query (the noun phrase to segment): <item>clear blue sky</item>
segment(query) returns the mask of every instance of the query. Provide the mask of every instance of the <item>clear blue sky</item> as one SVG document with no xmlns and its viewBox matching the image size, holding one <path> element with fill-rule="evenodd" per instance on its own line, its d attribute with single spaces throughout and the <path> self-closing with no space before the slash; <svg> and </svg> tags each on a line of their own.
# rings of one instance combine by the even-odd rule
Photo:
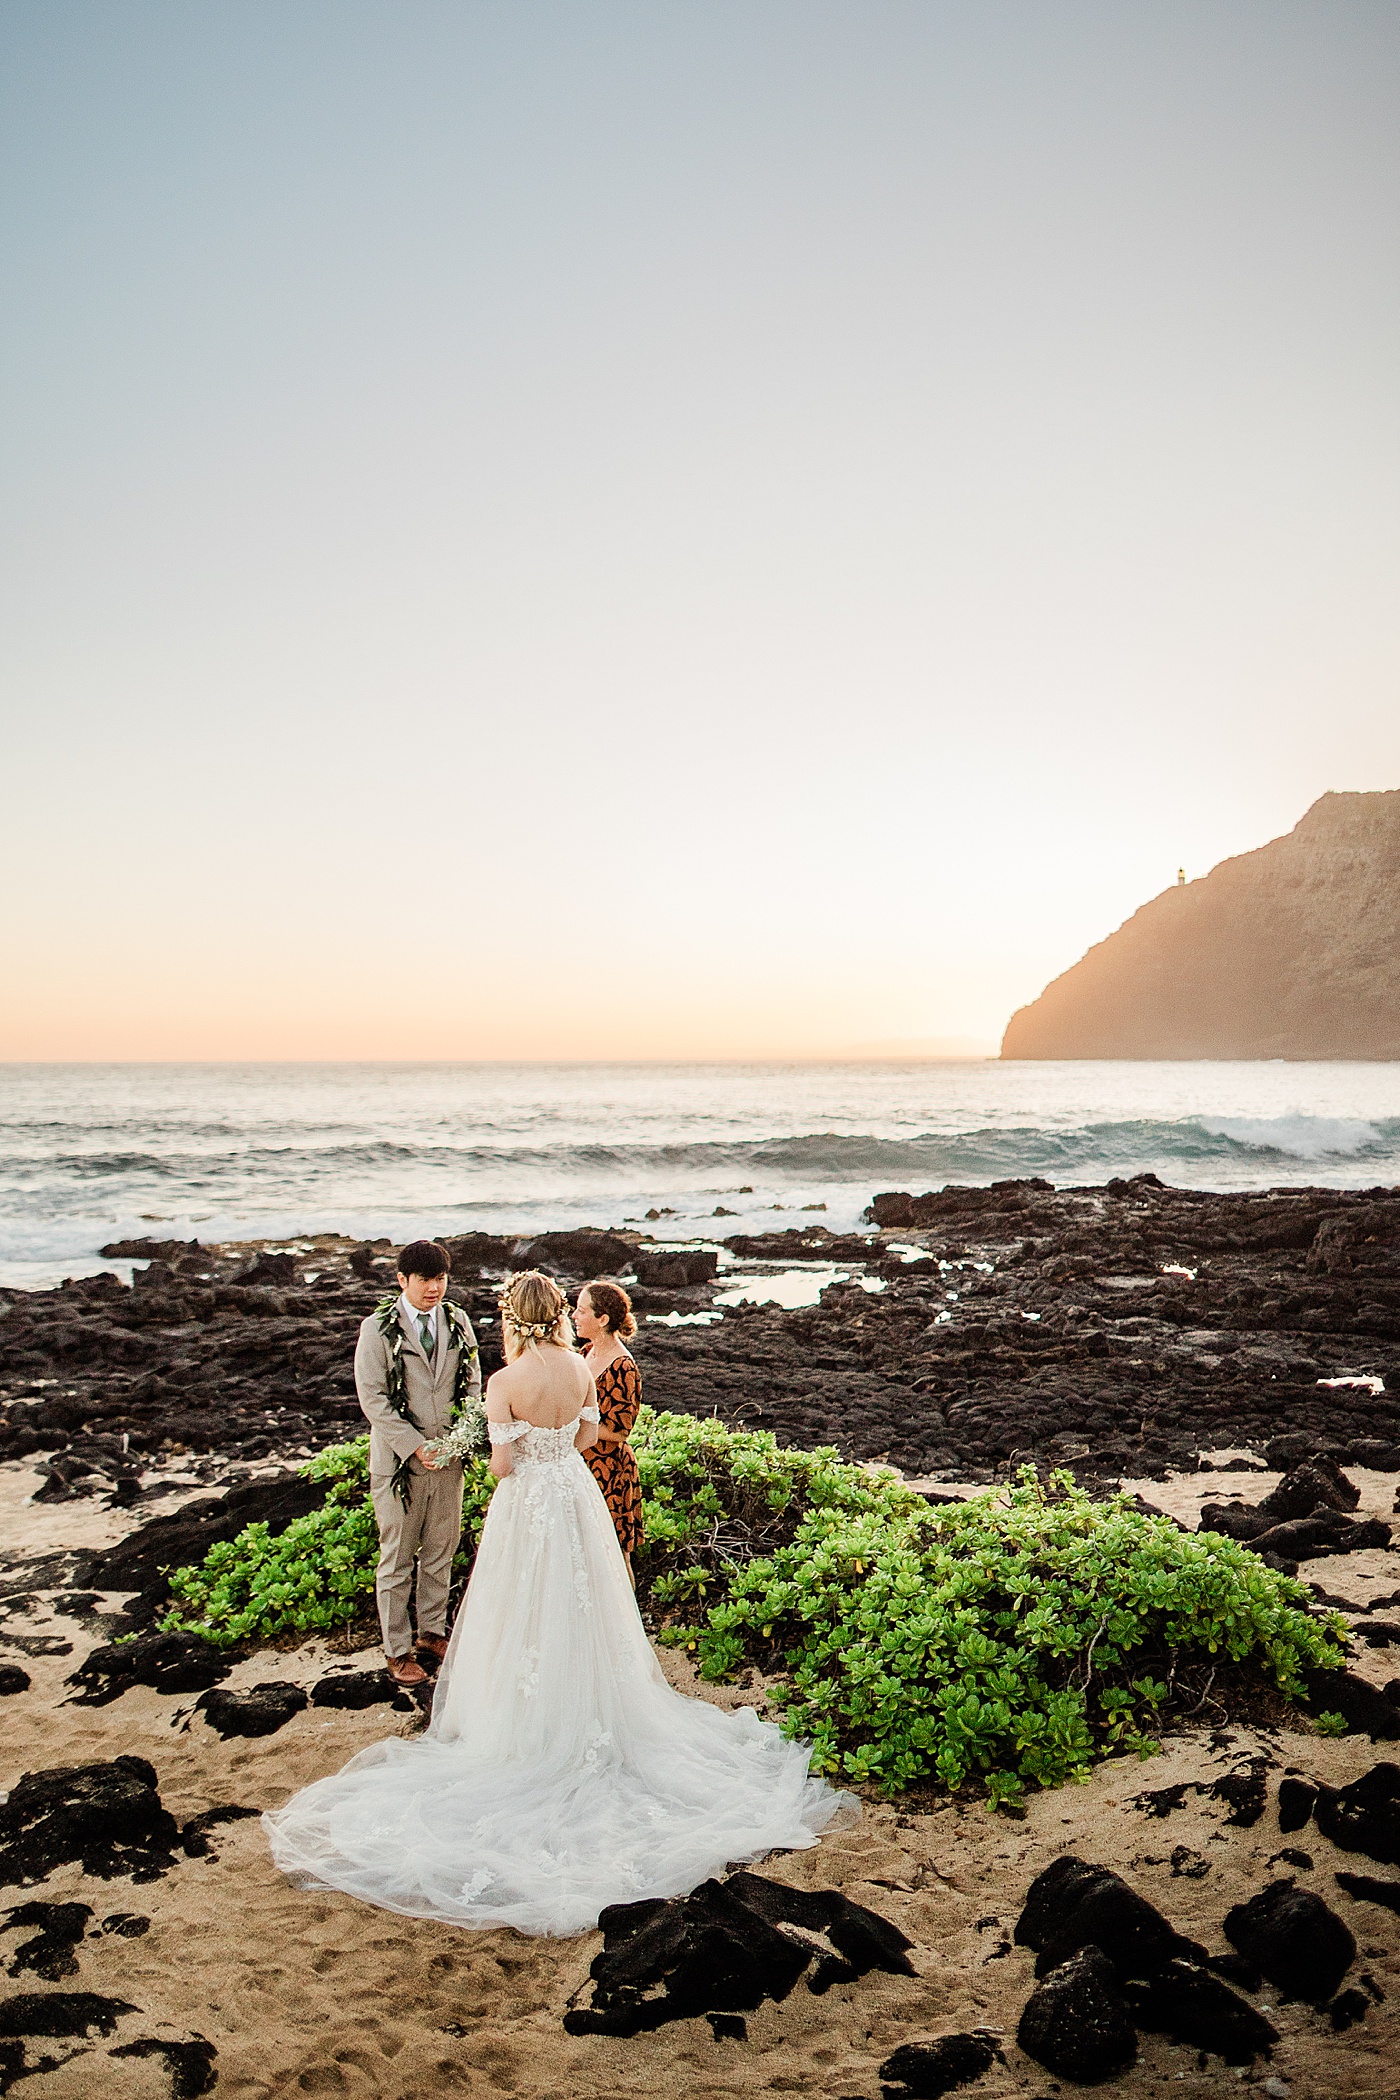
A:
<svg viewBox="0 0 1400 2100">
<path fill-rule="evenodd" d="M 5 1019 L 0 1056 L 681 1054 L 812 1051 L 889 1038 L 997 1034 L 1006 1014 L 1165 883 L 1287 829 L 1321 791 L 1399 785 L 1400 10 L 1388 5 L 763 0 L 210 4 L 10 0 L 0 15 L 0 226 L 4 287 Z"/>
</svg>

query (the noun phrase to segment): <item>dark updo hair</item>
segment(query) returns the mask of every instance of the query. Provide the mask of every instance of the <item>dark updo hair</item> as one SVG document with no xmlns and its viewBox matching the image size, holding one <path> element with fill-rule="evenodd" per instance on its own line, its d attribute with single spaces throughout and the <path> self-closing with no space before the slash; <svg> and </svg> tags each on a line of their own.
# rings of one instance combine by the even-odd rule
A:
<svg viewBox="0 0 1400 2100">
<path fill-rule="evenodd" d="M 633 1314 L 629 1295 L 620 1285 L 603 1279 L 595 1279 L 584 1286 L 595 1314 L 606 1321 L 610 1331 L 626 1342 L 637 1333 L 637 1322 Z"/>
</svg>

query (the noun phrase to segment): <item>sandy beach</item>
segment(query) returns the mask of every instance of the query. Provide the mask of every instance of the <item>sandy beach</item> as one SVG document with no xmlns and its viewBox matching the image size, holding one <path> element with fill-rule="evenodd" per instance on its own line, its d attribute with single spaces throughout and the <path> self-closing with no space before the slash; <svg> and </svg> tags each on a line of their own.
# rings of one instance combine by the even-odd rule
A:
<svg viewBox="0 0 1400 2100">
<path fill-rule="evenodd" d="M 867 1799 L 861 1824 L 807 1852 L 768 1859 L 759 1871 L 800 1888 L 834 1887 L 891 1920 L 912 1940 L 913 1978 L 872 1974 L 816 1997 L 801 1982 L 788 1999 L 748 2015 L 746 2041 L 717 2040 L 704 2020 L 684 2020 L 630 2040 L 567 2036 L 560 2022 L 602 1942 L 598 1933 L 560 1941 L 454 1930 L 291 1889 L 273 1869 L 256 1819 L 215 1827 L 210 1857 L 183 1860 L 151 1881 L 98 1880 L 63 1865 L 36 1892 L 49 1902 L 84 1902 L 94 1913 L 66 1986 L 129 2002 L 110 2038 L 29 2046 L 62 2059 L 23 2086 L 42 2100 L 170 2093 L 164 2059 L 113 2057 L 111 2048 L 144 2037 L 211 2042 L 220 2095 L 347 2094 L 407 2100 L 429 2093 L 609 2096 L 671 2090 L 697 2096 L 782 2092 L 876 2100 L 879 2064 L 900 2044 L 983 2027 L 1005 2052 L 975 2087 L 978 2094 L 1042 2096 L 1062 2088 L 1014 2045 L 1017 2022 L 1033 1981 L 1033 1955 L 1010 1938 L 1031 1878 L 1064 1851 L 1118 1870 L 1182 1931 L 1221 1951 L 1224 1912 L 1281 1873 L 1295 1874 L 1345 1914 L 1379 1995 L 1362 2022 L 1339 2035 L 1316 2007 L 1283 2003 L 1269 1986 L 1254 1999 L 1281 2032 L 1272 2060 L 1242 2072 L 1151 2035 L 1115 2092 L 1217 2095 L 1282 2079 L 1292 2100 L 1385 2099 L 1395 2091 L 1400 1918 L 1337 1895 L 1334 1870 L 1367 1866 L 1311 1829 L 1289 1840 L 1278 1833 L 1276 1781 L 1286 1770 L 1343 1784 L 1384 1755 L 1363 1736 L 1327 1742 L 1303 1724 L 1278 1732 L 1200 1724 L 1168 1739 L 1159 1758 L 1109 1760 L 1088 1783 L 1034 1796 L 1022 1821 L 991 1815 L 975 1804 Z M 103 1709 L 66 1704 L 69 1675 L 101 1634 L 102 1611 L 66 1616 L 41 1597 L 4 1619 L 5 1654 L 22 1657 L 33 1688 L 5 1702 L 4 1783 L 27 1771 L 136 1754 L 156 1767 L 162 1800 L 181 1821 L 227 1805 L 267 1809 L 392 1729 L 411 1736 L 419 1717 L 306 1709 L 266 1739 L 221 1741 L 189 1700 L 137 1686 Z M 0 1467 L 6 1559 L 106 1546 L 130 1518 L 82 1499 L 45 1508 L 26 1501 L 44 1477 L 24 1461 Z M 378 1653 L 318 1642 L 249 1657 L 225 1681 L 236 1689 L 274 1678 L 310 1687 L 330 1669 L 374 1666 Z M 1378 1552 L 1313 1563 L 1313 1579 L 1363 1605 L 1395 1580 L 1393 1557 Z M 1226 1805 L 1203 1789 L 1257 1757 L 1267 1760 L 1268 1805 L 1252 1828 L 1229 1823 Z M 1188 1521 L 1204 1490 L 1201 1478 L 1142 1483 L 1164 1508 Z M 666 1654 L 673 1682 L 724 1705 L 763 1694 L 696 1684 L 684 1658 Z M 1389 1507 L 1393 1479 L 1362 1475 L 1363 1511 Z M 1139 1797 L 1186 1782 L 1182 1805 L 1162 1819 Z M 102 1931 L 102 1919 L 127 1911 L 151 1919 L 140 1938 Z M 1364 1651 L 1356 1666 L 1378 1684 L 1389 1674 L 1384 1651 Z M 1252 1499 L 1268 1492 L 1279 1476 L 1260 1472 L 1242 1481 Z M 1305 1847 L 1309 1868 L 1277 1856 Z"/>
</svg>

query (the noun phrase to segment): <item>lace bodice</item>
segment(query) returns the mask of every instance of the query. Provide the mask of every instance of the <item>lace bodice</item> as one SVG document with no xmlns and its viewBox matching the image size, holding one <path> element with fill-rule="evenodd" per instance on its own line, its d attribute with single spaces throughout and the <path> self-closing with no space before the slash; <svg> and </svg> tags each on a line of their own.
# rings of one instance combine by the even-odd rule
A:
<svg viewBox="0 0 1400 2100">
<path fill-rule="evenodd" d="M 513 1455 L 514 1465 L 558 1465 L 573 1451 L 580 1421 L 599 1422 L 599 1409 L 586 1405 L 572 1421 L 557 1428 L 543 1428 L 515 1418 L 507 1422 L 487 1421 L 489 1441 L 493 1446 L 511 1444 L 517 1447 Z"/>
</svg>

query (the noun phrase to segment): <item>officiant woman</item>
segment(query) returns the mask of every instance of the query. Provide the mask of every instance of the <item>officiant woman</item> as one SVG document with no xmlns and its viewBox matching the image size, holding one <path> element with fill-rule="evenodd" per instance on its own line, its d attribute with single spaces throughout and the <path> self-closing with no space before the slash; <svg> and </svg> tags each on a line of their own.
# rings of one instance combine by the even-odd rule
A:
<svg viewBox="0 0 1400 2100">
<path fill-rule="evenodd" d="M 583 1453 L 606 1500 L 635 1587 L 631 1556 L 643 1543 L 642 1500 L 636 1459 L 627 1441 L 642 1401 L 641 1373 L 626 1344 L 638 1329 L 627 1292 L 615 1283 L 597 1278 L 580 1291 L 575 1311 L 575 1331 L 586 1344 L 585 1360 L 595 1383 L 600 1417 L 598 1440 Z"/>
</svg>

